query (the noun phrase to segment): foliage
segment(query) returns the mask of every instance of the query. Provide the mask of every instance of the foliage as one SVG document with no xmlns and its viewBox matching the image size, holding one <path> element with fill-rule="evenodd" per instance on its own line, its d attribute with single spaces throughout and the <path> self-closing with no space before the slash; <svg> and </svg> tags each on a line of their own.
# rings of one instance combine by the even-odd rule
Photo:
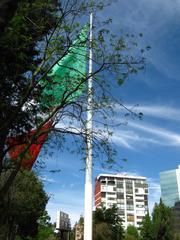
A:
<svg viewBox="0 0 180 240">
<path fill-rule="evenodd" d="M 136 227 L 132 225 L 129 225 L 126 230 L 125 236 L 125 240 L 136 240 L 140 239 L 139 236 L 139 235 L 138 231 Z"/>
<path fill-rule="evenodd" d="M 54 234 L 54 228 L 52 224 L 50 222 L 50 218 L 45 210 L 43 214 L 38 220 L 38 232 L 36 236 L 31 239 L 34 240 L 48 240 L 52 239 L 52 240 L 54 239 L 55 240 L 56 238 Z"/>
<path fill-rule="evenodd" d="M 98 240 L 109 239 L 119 240 L 123 239 L 124 233 L 124 231 L 122 225 L 122 221 L 118 214 L 117 208 L 118 207 L 114 206 L 111 208 L 106 209 L 104 208 L 97 208 L 93 215 L 94 225 L 94 231 L 93 235 L 95 240 L 98 239 Z"/>
<path fill-rule="evenodd" d="M 5 29 L 9 22 L 12 18 L 15 13 L 16 9 L 17 9 L 18 1 L 19 0 L 5 0 L 0 2 L 0 38 L 3 34 Z"/>
<path fill-rule="evenodd" d="M 94 231 L 93 234 L 93 239 L 98 240 L 110 240 L 112 239 L 112 235 L 113 235 L 112 231 L 107 223 L 103 222 L 101 223 L 97 223 L 99 224 L 95 225 L 93 231 Z"/>
<path fill-rule="evenodd" d="M 106 209 L 104 208 L 97 208 L 93 213 L 93 239 L 96 240 L 119 240 L 124 239 L 124 230 L 122 226 L 122 221 L 120 217 L 118 215 L 117 208 L 118 207 L 114 206 L 111 208 Z M 82 234 L 82 240 L 83 238 L 84 218 L 81 216 L 78 222 L 78 224 L 81 228 Z"/>
<path fill-rule="evenodd" d="M 10 237 L 7 239 L 14 239 L 14 237 L 17 233 L 20 237 L 24 238 L 28 236 L 35 236 L 38 231 L 38 223 L 37 221 L 44 212 L 45 207 L 48 200 L 48 197 L 44 191 L 42 183 L 38 179 L 36 175 L 32 172 L 24 171 L 18 173 L 16 178 L 9 190 L 8 193 L 4 199 L 3 204 L 0 208 L 0 217 L 1 229 L 0 234 Z M 9 173 L 6 173 L 3 177 L 4 182 Z"/>
<path fill-rule="evenodd" d="M 180 240 L 180 234 L 176 233 L 174 235 L 174 239 L 172 240 Z"/>
<path fill-rule="evenodd" d="M 39 97 L 42 92 L 41 80 L 44 79 L 51 81 L 47 76 L 53 66 L 68 53 L 73 41 L 81 30 L 84 17 L 88 15 L 90 11 L 96 12 L 102 10 L 104 6 L 108 6 L 111 1 L 76 1 L 25 0 L 19 1 L 17 9 L 11 20 L 7 24 L 3 35 L 0 39 L 0 50 L 1 54 L 0 65 L 1 70 L 0 75 L 1 80 L 0 89 L 1 90 L 0 101 L 0 178 L 3 171 L 7 169 L 11 169 L 11 174 L 0 190 L 0 200 L 4 197 L 21 167 L 21 160 L 34 140 L 33 137 L 28 141 L 26 150 L 13 162 L 8 158 L 7 153 L 9 149 L 6 144 L 9 137 L 27 134 L 31 128 L 36 128 L 38 132 L 42 125 L 52 118 L 55 121 L 51 130 L 54 129 L 55 141 L 60 144 L 65 142 L 62 138 L 67 135 L 75 136 L 76 148 L 82 153 L 85 147 L 86 129 L 86 122 L 85 113 L 87 109 L 87 95 L 85 91 L 77 100 L 69 102 L 66 97 L 62 98 L 58 106 L 48 111 L 40 107 Z M 111 75 L 113 81 L 120 85 L 128 78 L 129 74 L 136 73 L 143 68 L 145 60 L 132 35 L 121 32 L 120 36 L 111 33 L 108 26 L 111 22 L 111 19 L 98 24 L 95 18 L 93 29 L 93 42 L 92 42 L 94 70 L 92 74 L 94 79 L 94 85 L 93 90 L 94 98 L 93 107 L 95 119 L 94 120 L 94 148 L 93 157 L 101 157 L 110 168 L 114 162 L 113 156 L 115 152 L 109 143 L 109 138 L 112 134 L 108 127 L 107 118 L 112 115 L 112 102 L 115 102 L 110 93 L 111 80 L 107 80 L 105 76 Z M 66 126 L 54 127 L 57 122 L 68 121 Z M 88 75 L 79 81 L 79 89 L 88 79 Z M 69 92 L 71 97 L 74 93 L 75 90 Z M 86 43 L 89 44 L 89 38 Z"/>
<path fill-rule="evenodd" d="M 160 198 L 160 203 L 158 204 L 156 203 L 153 210 L 152 214 L 152 218 L 151 220 L 148 213 L 142 223 L 141 230 L 141 235 L 143 240 L 171 240 L 173 239 L 172 224 L 172 218 L 171 209 L 164 204 Z"/>
<path fill-rule="evenodd" d="M 163 239 L 169 240 L 173 239 L 172 227 L 171 223 L 172 219 L 171 212 L 170 208 L 165 205 L 160 198 L 160 202 L 159 204 L 155 204 L 155 206 L 153 210 L 152 217 L 152 218 L 153 236 L 155 240 L 165 240 Z"/>
<path fill-rule="evenodd" d="M 143 220 L 141 224 L 140 230 L 142 239 L 145 240 L 145 239 L 152 240 L 153 240 L 152 233 L 152 223 L 149 213 L 147 213 Z"/>
<path fill-rule="evenodd" d="M 6 192 L 10 186 L 21 166 L 19 161 L 13 163 L 7 160 L 7 154 L 8 150 L 6 142 L 9 137 L 24 134 L 37 125 L 38 119 L 38 107 L 32 103 L 35 96 L 38 92 L 37 83 L 33 74 L 38 65 L 43 59 L 37 47 L 38 42 L 43 41 L 45 35 L 47 35 L 54 25 L 56 21 L 55 12 L 57 8 L 54 1 L 48 1 L 34 0 L 30 1 L 26 0 L 24 1 L 18 1 L 17 9 L 10 20 L 7 24 L 3 35 L 0 39 L 0 48 L 1 54 L 0 65 L 1 71 L 0 75 L 1 81 L 0 88 L 1 92 L 0 101 L 0 140 L 1 138 L 0 147 L 0 178 L 2 172 L 11 168 L 11 173 L 9 177 L 0 190 L 0 200 L 4 197 Z"/>
</svg>

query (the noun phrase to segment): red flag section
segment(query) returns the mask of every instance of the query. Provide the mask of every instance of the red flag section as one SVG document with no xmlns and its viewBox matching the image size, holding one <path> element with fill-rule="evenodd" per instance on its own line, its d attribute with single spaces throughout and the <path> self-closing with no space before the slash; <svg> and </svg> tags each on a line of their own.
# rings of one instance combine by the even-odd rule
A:
<svg viewBox="0 0 180 240">
<path fill-rule="evenodd" d="M 44 143 L 47 139 L 49 131 L 47 130 L 52 126 L 52 122 L 50 120 L 49 122 L 45 124 L 42 128 L 38 130 L 38 133 L 37 132 L 37 130 L 32 130 L 25 136 L 13 137 L 8 139 L 7 141 L 7 145 L 10 147 L 11 147 L 8 153 L 9 153 L 10 158 L 15 161 L 19 156 L 20 154 L 24 152 L 29 143 L 33 137 L 33 135 L 35 136 L 33 140 L 33 142 L 28 149 L 21 161 L 21 166 L 23 169 L 27 169 L 30 170 L 35 162 L 42 147 Z M 36 137 L 35 134 L 37 134 L 38 135 Z"/>
</svg>

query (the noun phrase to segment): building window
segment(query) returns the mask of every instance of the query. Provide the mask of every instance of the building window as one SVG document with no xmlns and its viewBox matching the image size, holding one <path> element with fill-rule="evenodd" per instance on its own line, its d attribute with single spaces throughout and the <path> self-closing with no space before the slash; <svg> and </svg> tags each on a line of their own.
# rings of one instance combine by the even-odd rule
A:
<svg viewBox="0 0 180 240">
<path fill-rule="evenodd" d="M 114 186 L 115 185 L 115 181 L 108 181 L 108 185 L 110 186 Z"/>
<path fill-rule="evenodd" d="M 104 198 L 106 197 L 106 193 L 105 192 L 101 192 L 101 197 Z"/>
<path fill-rule="evenodd" d="M 125 208 L 124 204 L 118 204 L 119 208 L 120 209 L 124 209 Z"/>
<path fill-rule="evenodd" d="M 132 210 L 130 211 L 134 210 L 134 206 L 132 205 L 126 205 L 126 209 L 128 210 Z"/>
<path fill-rule="evenodd" d="M 103 185 L 106 185 L 106 181 L 101 181 L 102 186 Z"/>
<path fill-rule="evenodd" d="M 136 202 L 139 203 L 144 203 L 144 199 L 136 199 Z"/>
<path fill-rule="evenodd" d="M 124 210 L 122 209 L 118 209 L 117 212 L 119 215 L 124 215 Z"/>
<path fill-rule="evenodd" d="M 144 214 L 144 211 L 142 210 L 136 210 L 136 213 L 139 214 Z"/>
<path fill-rule="evenodd" d="M 106 198 L 111 201 L 114 201 L 116 199 L 114 198 L 110 197 Z"/>
<path fill-rule="evenodd" d="M 132 205 L 133 207 L 133 201 L 131 200 L 127 200 L 126 203 L 128 205 Z"/>
<path fill-rule="evenodd" d="M 124 187 L 123 183 L 119 183 L 118 181 L 117 186 L 117 188 L 124 188 Z"/>
<path fill-rule="evenodd" d="M 129 194 L 133 194 L 133 190 L 127 189 L 126 188 L 126 193 Z"/>
<path fill-rule="evenodd" d="M 128 214 L 127 217 L 127 221 L 130 222 L 134 222 L 134 215 L 132 214 Z"/>
<path fill-rule="evenodd" d="M 126 179 L 125 182 L 128 183 L 132 183 L 132 179 Z"/>
<path fill-rule="evenodd" d="M 124 194 L 122 193 L 117 193 L 117 198 L 120 199 L 124 199 Z"/>
<path fill-rule="evenodd" d="M 117 187 L 117 192 L 119 192 L 123 193 L 124 191 L 124 189 L 118 188 Z"/>
<path fill-rule="evenodd" d="M 133 196 L 126 196 L 126 199 L 133 199 Z"/>
<path fill-rule="evenodd" d="M 115 193 L 113 192 L 107 192 L 108 195 L 111 195 L 115 196 Z"/>
</svg>

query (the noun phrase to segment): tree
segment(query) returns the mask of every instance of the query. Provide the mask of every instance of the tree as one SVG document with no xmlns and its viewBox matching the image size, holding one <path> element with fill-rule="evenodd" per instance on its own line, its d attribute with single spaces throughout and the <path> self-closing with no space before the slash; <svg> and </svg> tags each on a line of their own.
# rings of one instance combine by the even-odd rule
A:
<svg viewBox="0 0 180 240">
<path fill-rule="evenodd" d="M 153 232 L 153 236 L 155 240 L 165 240 L 163 239 L 169 240 L 173 239 L 172 226 L 172 222 L 171 224 L 172 218 L 171 212 L 170 208 L 165 205 L 162 201 L 162 199 L 160 199 L 160 203 L 159 204 L 155 204 L 152 215 L 152 222 Z"/>
<path fill-rule="evenodd" d="M 54 234 L 54 227 L 50 222 L 50 218 L 45 210 L 43 214 L 38 220 L 38 232 L 36 236 L 37 237 L 32 238 L 32 240 L 51 240 L 49 239 L 55 240 L 57 239 Z"/>
<path fill-rule="evenodd" d="M 94 231 L 93 235 L 95 240 L 112 239 L 117 240 L 115 239 L 119 240 L 123 239 L 124 233 L 124 231 L 122 225 L 122 221 L 118 214 L 117 208 L 118 207 L 114 206 L 111 208 L 106 209 L 104 208 L 97 208 L 93 215 L 94 225 Z"/>
<path fill-rule="evenodd" d="M 129 225 L 126 230 L 125 239 L 126 240 L 138 240 L 139 239 L 139 235 L 138 231 L 136 227 L 132 225 Z"/>
<path fill-rule="evenodd" d="M 112 235 L 113 235 L 112 231 L 108 225 L 107 223 L 103 222 L 101 223 L 97 223 L 99 224 L 95 225 L 93 231 L 94 231 L 93 235 L 93 239 L 98 240 L 110 240 L 112 239 Z"/>
<path fill-rule="evenodd" d="M 43 125 L 53 118 L 53 125 L 48 131 L 54 130 L 60 139 L 67 134 L 76 136 L 77 144 L 80 143 L 81 153 L 85 146 L 86 130 L 85 110 L 87 109 L 85 88 L 84 84 L 90 76 L 86 76 L 79 78 L 78 84 L 72 89 L 66 88 L 58 105 L 50 109 L 42 108 L 41 102 L 41 98 L 44 87 L 41 83 L 44 78 L 47 84 L 53 85 L 53 81 L 48 75 L 53 66 L 57 63 L 70 52 L 73 42 L 82 28 L 80 17 L 92 11 L 97 12 L 110 2 L 105 0 L 102 5 L 101 1 L 64 1 L 59 3 L 59 1 L 25 0 L 18 3 L 17 10 L 11 20 L 7 23 L 4 33 L 0 40 L 0 46 L 1 56 L 0 65 L 1 71 L 0 75 L 1 79 L 0 114 L 0 174 L 7 169 L 11 169 L 11 174 L 0 190 L 0 200 L 4 197 L 21 167 L 21 162 L 32 143 L 36 142 L 36 138 L 33 136 L 25 142 L 27 146 L 13 163 L 8 157 L 6 153 L 14 146 L 7 146 L 8 139 L 12 137 L 23 136 L 27 135 L 32 128 L 36 128 L 38 133 Z M 137 46 L 132 35 L 125 34 L 117 37 L 105 27 L 111 22 L 111 18 L 107 21 L 104 21 L 101 26 L 94 24 L 93 54 L 94 70 L 93 74 L 94 80 L 94 87 L 93 91 L 94 95 L 94 113 L 97 117 L 94 129 L 98 129 L 94 134 L 94 157 L 97 157 L 106 155 L 106 163 L 110 166 L 114 163 L 113 156 L 114 152 L 108 143 L 109 136 L 113 133 L 108 129 L 107 118 L 109 112 L 112 108 L 112 99 L 109 88 L 110 83 L 105 81 L 105 74 L 110 72 L 120 86 L 130 73 L 131 75 L 144 67 L 144 58 L 141 54 L 137 54 Z M 70 123 L 63 127 L 54 128 L 55 124 L 65 119 Z M 76 99 L 72 98 L 79 89 L 83 89 L 81 96 Z M 72 85 L 74 79 L 70 79 L 68 84 Z M 85 42 L 89 43 L 88 36 Z"/>
<path fill-rule="evenodd" d="M 152 218 L 151 220 L 148 213 L 142 223 L 141 230 L 141 235 L 143 240 L 171 240 L 173 239 L 172 222 L 172 218 L 171 209 L 164 204 L 160 198 L 160 203 L 158 204 L 156 203 L 153 210 L 152 214 Z"/>
<path fill-rule="evenodd" d="M 13 240 L 16 234 L 17 234 L 24 239 L 28 236 L 35 236 L 38 231 L 38 224 L 37 220 L 44 214 L 45 207 L 48 201 L 48 197 L 44 191 L 42 183 L 38 179 L 36 175 L 32 172 L 27 171 L 23 171 L 18 173 L 16 178 L 11 187 L 8 191 L 8 193 L 4 199 L 2 208 L 0 208 L 0 221 L 1 225 L 0 232 L 2 239 L 6 239 Z M 3 180 L 5 181 L 9 172 L 3 175 Z"/>
<path fill-rule="evenodd" d="M 143 220 L 141 224 L 140 231 L 142 239 L 144 240 L 147 239 L 145 240 L 149 239 L 147 240 L 153 240 L 152 231 L 153 231 L 152 227 L 152 223 L 149 213 L 147 213 Z"/>
<path fill-rule="evenodd" d="M 37 125 L 37 117 L 33 117 L 37 114 L 37 106 L 33 106 L 31 103 L 32 98 L 37 92 L 35 80 L 33 74 L 37 65 L 42 59 L 39 54 L 40 54 L 37 48 L 37 43 L 43 39 L 45 35 L 49 33 L 55 23 L 55 18 L 54 13 L 57 8 L 55 4 L 50 1 L 39 1 L 19 1 L 17 11 L 7 25 L 3 35 L 0 40 L 0 48 L 2 55 L 0 62 L 1 70 L 1 83 L 0 87 L 1 91 L 0 103 L 0 122 L 1 126 L 0 131 L 0 136 L 1 140 L 0 147 L 0 174 L 7 169 L 12 169 L 11 174 L 0 190 L 1 199 L 5 196 L 5 192 L 7 191 L 20 168 L 20 160 L 16 162 L 7 161 L 7 153 L 9 149 L 7 145 L 7 138 L 24 134 Z"/>
</svg>

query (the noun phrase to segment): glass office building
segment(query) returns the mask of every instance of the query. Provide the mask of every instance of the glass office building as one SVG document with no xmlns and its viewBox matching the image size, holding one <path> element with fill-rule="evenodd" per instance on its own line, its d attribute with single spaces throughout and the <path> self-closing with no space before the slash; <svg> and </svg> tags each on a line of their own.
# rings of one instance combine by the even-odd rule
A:
<svg viewBox="0 0 180 240">
<path fill-rule="evenodd" d="M 170 170 L 162 172 L 160 172 L 160 177 L 161 193 L 161 197 L 165 205 L 170 206 L 168 207 L 173 207 L 176 202 L 180 201 L 180 166 L 179 164 L 178 169 Z"/>
</svg>

